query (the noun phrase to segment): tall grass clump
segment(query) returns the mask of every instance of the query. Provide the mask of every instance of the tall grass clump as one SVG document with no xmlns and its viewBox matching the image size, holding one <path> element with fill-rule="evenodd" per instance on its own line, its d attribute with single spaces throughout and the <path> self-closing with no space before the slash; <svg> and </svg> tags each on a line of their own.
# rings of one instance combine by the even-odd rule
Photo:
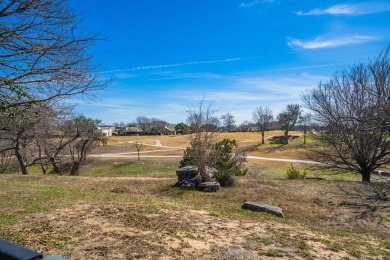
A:
<svg viewBox="0 0 390 260">
<path fill-rule="evenodd" d="M 289 179 L 303 179 L 307 176 L 307 172 L 308 171 L 304 170 L 301 172 L 299 168 L 294 168 L 294 167 L 291 163 L 291 167 L 288 168 L 286 172 L 288 180 Z"/>
</svg>

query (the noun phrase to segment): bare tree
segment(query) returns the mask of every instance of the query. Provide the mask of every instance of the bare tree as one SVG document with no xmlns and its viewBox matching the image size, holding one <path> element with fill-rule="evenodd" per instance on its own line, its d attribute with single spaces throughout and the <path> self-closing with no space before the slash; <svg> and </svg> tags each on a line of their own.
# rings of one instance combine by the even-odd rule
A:
<svg viewBox="0 0 390 260">
<path fill-rule="evenodd" d="M 74 141 L 69 143 L 68 146 L 71 157 L 72 163 L 72 167 L 69 175 L 79 175 L 80 169 L 82 165 L 87 159 L 87 155 L 91 153 L 93 149 L 97 147 L 102 144 L 105 145 L 108 140 L 103 136 L 101 132 L 97 127 L 101 120 L 96 120 L 83 116 L 79 116 L 73 120 L 74 122 L 80 137 Z"/>
<path fill-rule="evenodd" d="M 43 106 L 33 106 L 28 109 L 24 109 L 23 113 L 15 117 L 6 117 L 6 120 L 0 120 L 0 140 L 3 145 L 0 149 L 0 154 L 13 156 L 19 164 L 22 174 L 26 175 L 29 174 L 29 167 L 33 165 L 40 165 L 43 173 L 46 173 L 48 164 L 52 166 L 55 173 L 62 174 L 64 171 L 58 166 L 62 164 L 61 156 L 71 154 L 72 164 L 71 175 L 78 175 L 81 163 L 85 161 L 87 155 L 95 147 L 101 143 L 106 143 L 97 127 L 98 121 L 90 119 L 80 116 L 74 119 L 69 119 L 65 120 L 69 107 L 65 106 L 60 109 L 59 107 L 55 110 L 49 107 L 43 109 Z M 68 154 L 64 149 L 68 147 L 69 149 Z"/>
<path fill-rule="evenodd" d="M 29 166 L 36 164 L 43 164 L 46 159 L 39 146 L 40 142 L 44 135 L 44 126 L 47 118 L 52 118 L 56 116 L 56 112 L 49 107 L 45 108 L 41 106 L 39 107 L 33 105 L 30 107 L 26 107 L 20 115 L 13 117 L 0 115 L 0 139 L 5 142 L 8 146 L 1 147 L 0 151 L 5 152 L 10 151 L 16 158 L 20 166 L 22 174 L 27 175 L 29 172 Z"/>
<path fill-rule="evenodd" d="M 227 113 L 221 116 L 221 120 L 223 121 L 223 125 L 226 126 L 226 127 L 228 131 L 229 132 L 233 131 L 234 127 L 235 127 L 235 123 L 234 116 L 229 113 Z"/>
<path fill-rule="evenodd" d="M 138 160 L 140 160 L 140 152 L 143 148 L 143 143 L 141 141 L 137 140 L 133 142 L 132 145 L 137 151 L 138 156 Z"/>
<path fill-rule="evenodd" d="M 12 115 L 22 111 L 25 107 L 42 104 L 44 106 L 71 96 L 88 93 L 102 88 L 109 82 L 98 77 L 99 66 L 91 64 L 91 57 L 87 53 L 87 49 L 97 39 L 97 35 L 85 35 L 79 21 L 79 17 L 74 11 L 70 9 L 66 0 L 36 0 L 32 1 L 18 0 L 5 0 L 1 2 L 0 13 L 0 112 Z"/>
<path fill-rule="evenodd" d="M 5 173 L 10 167 L 12 163 L 12 152 L 8 150 L 9 151 L 4 151 L 0 152 L 0 174 Z"/>
<path fill-rule="evenodd" d="M 165 132 L 165 128 L 168 124 L 169 123 L 165 121 L 157 118 L 153 118 L 153 117 L 149 119 L 149 123 L 150 131 L 154 134 L 161 134 Z"/>
<path fill-rule="evenodd" d="M 293 129 L 293 128 L 297 122 L 301 113 L 300 105 L 296 104 L 288 104 L 285 110 L 279 114 L 277 118 L 280 126 L 281 128 L 284 132 L 284 143 L 288 145 L 289 135 L 289 131 Z"/>
<path fill-rule="evenodd" d="M 316 130 L 317 134 L 315 138 L 322 144 L 312 153 L 316 160 L 321 161 L 326 167 L 340 171 L 351 171 L 360 174 L 363 182 L 370 182 L 371 172 L 377 168 L 390 163 L 390 136 L 389 125 L 390 77 L 390 53 L 388 47 L 375 59 L 366 64 L 361 63 L 343 71 L 336 73 L 327 83 L 320 82 L 317 88 L 307 92 L 303 97 L 306 107 L 312 110 L 314 114 L 314 119 L 320 127 Z"/>
<path fill-rule="evenodd" d="M 206 172 L 206 166 L 213 165 L 213 159 L 211 155 L 212 151 L 216 138 L 216 133 L 212 131 L 207 127 L 214 124 L 215 117 L 213 116 L 216 111 L 211 104 L 205 105 L 203 98 L 197 106 L 192 109 L 187 111 L 188 114 L 187 121 L 191 128 L 192 133 L 193 134 L 189 135 L 191 146 L 191 153 L 192 159 L 195 163 L 198 168 L 199 173 L 202 178 L 202 181 L 209 181 L 209 177 Z"/>
<path fill-rule="evenodd" d="M 150 130 L 150 119 L 144 116 L 140 116 L 136 118 L 136 123 L 137 121 L 138 126 L 142 131 L 145 136 L 146 132 Z"/>
<path fill-rule="evenodd" d="M 306 144 L 307 134 L 308 130 L 309 130 L 312 119 L 312 115 L 310 113 L 306 113 L 306 114 L 300 116 L 299 118 L 299 122 L 301 125 L 303 131 L 304 137 L 303 145 L 304 144 Z"/>
<path fill-rule="evenodd" d="M 0 119 L 2 127 L 0 135 L 2 139 L 7 138 L 12 147 L 3 147 L 2 151 L 11 151 L 19 163 L 23 174 L 28 174 L 28 167 L 34 164 L 40 164 L 45 173 L 48 157 L 46 151 L 46 145 L 52 141 L 45 127 L 45 121 L 55 118 L 59 111 L 64 99 L 77 95 L 89 94 L 106 86 L 111 81 L 102 79 L 98 75 L 100 67 L 91 62 L 92 58 L 88 53 L 88 48 L 97 40 L 97 35 L 85 34 L 85 30 L 80 25 L 80 16 L 70 9 L 66 0 L 3 0 L 0 5 Z"/>
<path fill-rule="evenodd" d="M 376 105 L 377 113 L 377 126 L 386 128 L 390 130 L 390 75 L 390 45 L 383 49 L 377 58 L 370 61 L 368 65 L 369 75 L 371 86 L 366 89 L 370 94 L 376 98 L 377 106 Z"/>
<path fill-rule="evenodd" d="M 258 129 L 261 133 L 262 137 L 262 144 L 266 143 L 265 142 L 265 131 L 266 131 L 270 130 L 271 124 L 273 120 L 273 115 L 271 110 L 267 107 L 261 107 L 261 106 L 257 108 L 256 109 L 253 113 L 253 120 L 255 123 Z"/>
<path fill-rule="evenodd" d="M 239 131 L 244 132 L 250 131 L 249 130 L 252 125 L 252 123 L 246 120 L 245 120 L 240 124 L 239 129 Z"/>
<path fill-rule="evenodd" d="M 54 122 L 54 124 L 49 125 L 47 129 L 50 132 L 46 135 L 46 139 L 42 141 L 44 148 L 44 150 L 49 162 L 53 168 L 53 172 L 61 175 L 64 173 L 62 168 L 58 165 L 62 163 L 61 157 L 64 155 L 68 155 L 66 152 L 66 148 L 70 146 L 74 142 L 81 138 L 83 126 L 77 123 L 75 119 L 64 118 L 60 118 Z"/>
<path fill-rule="evenodd" d="M 122 121 L 118 122 L 114 122 L 113 125 L 115 128 L 115 133 L 118 135 L 126 135 L 126 123 Z"/>
<path fill-rule="evenodd" d="M 205 131 L 210 132 L 217 132 L 219 128 L 220 124 L 220 122 L 219 118 L 215 116 L 211 116 L 203 126 L 202 126 Z"/>
</svg>

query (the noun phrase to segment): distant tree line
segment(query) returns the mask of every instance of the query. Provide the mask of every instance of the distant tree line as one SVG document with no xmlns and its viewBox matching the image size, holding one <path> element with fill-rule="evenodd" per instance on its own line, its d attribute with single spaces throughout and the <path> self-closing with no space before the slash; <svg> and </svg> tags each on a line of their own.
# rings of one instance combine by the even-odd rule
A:
<svg viewBox="0 0 390 260">
<path fill-rule="evenodd" d="M 156 118 L 153 117 L 149 118 L 145 116 L 138 116 L 134 121 L 129 123 L 121 122 L 115 122 L 111 125 L 115 127 L 115 134 L 120 135 L 140 134 L 145 135 L 151 134 L 152 135 L 156 135 L 163 134 L 167 132 L 167 128 L 170 125 L 167 121 Z M 170 130 L 174 131 L 175 129 L 168 128 Z"/>
<path fill-rule="evenodd" d="M 305 135 L 310 129 L 311 118 L 309 114 L 302 115 L 302 110 L 300 105 L 296 104 L 289 104 L 283 112 L 278 115 L 275 121 L 272 111 L 267 107 L 257 107 L 253 113 L 253 122 L 245 121 L 240 125 L 236 125 L 234 116 L 230 113 L 227 113 L 220 116 L 212 116 L 201 126 L 204 131 L 215 132 L 254 132 L 259 131 L 262 136 L 262 142 L 264 145 L 264 135 L 266 131 L 273 130 L 284 130 L 286 143 L 288 143 L 288 134 L 292 129 L 304 131 Z M 169 124 L 167 121 L 151 117 L 140 116 L 130 123 L 120 122 L 116 122 L 112 124 L 116 129 L 116 133 L 120 135 L 126 135 L 126 129 L 133 127 L 140 131 L 139 134 L 160 134 L 165 133 L 166 127 L 168 126 L 175 130 L 177 134 L 187 134 L 192 133 L 197 130 L 192 123 L 195 119 L 187 119 L 187 123 L 181 122 L 175 125 Z"/>
</svg>

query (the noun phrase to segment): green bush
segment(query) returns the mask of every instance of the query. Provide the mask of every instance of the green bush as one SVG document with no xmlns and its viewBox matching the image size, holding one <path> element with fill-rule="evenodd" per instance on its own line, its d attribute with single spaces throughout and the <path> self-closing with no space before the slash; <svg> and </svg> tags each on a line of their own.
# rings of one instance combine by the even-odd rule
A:
<svg viewBox="0 0 390 260">
<path fill-rule="evenodd" d="M 234 140 L 224 139 L 223 141 L 217 142 L 212 146 L 209 159 L 209 165 L 206 166 L 216 168 L 217 172 L 218 172 L 215 177 L 217 182 L 218 182 L 223 186 L 233 186 L 235 183 L 234 176 L 242 176 L 247 175 L 248 169 L 244 168 L 244 164 L 246 161 L 246 153 L 237 153 L 237 142 Z M 179 167 L 183 167 L 191 165 L 196 165 L 196 158 L 195 147 L 199 145 L 197 139 L 191 141 L 191 146 L 184 151 L 184 155 L 182 159 L 179 164 Z"/>
<path fill-rule="evenodd" d="M 193 151 L 192 147 L 187 147 L 185 151 L 182 159 L 179 163 L 179 168 L 186 167 L 184 166 L 194 165 L 195 163 L 193 152 Z"/>
<path fill-rule="evenodd" d="M 294 168 L 294 167 L 291 163 L 291 168 L 290 166 L 286 173 L 288 179 L 303 179 L 305 178 L 307 174 L 306 170 L 300 171 L 299 168 Z"/>
<path fill-rule="evenodd" d="M 215 177 L 217 182 L 219 182 L 222 187 L 231 187 L 235 185 L 235 179 L 234 175 L 227 171 L 218 171 L 218 172 Z"/>
<path fill-rule="evenodd" d="M 249 170 L 243 167 L 246 160 L 246 155 L 243 153 L 239 154 L 234 151 L 238 146 L 235 140 L 225 139 L 221 141 L 214 144 L 214 151 L 213 155 L 215 159 L 215 167 L 218 172 L 216 176 L 216 180 L 223 186 L 234 186 L 235 182 L 234 176 L 244 176 Z"/>
</svg>

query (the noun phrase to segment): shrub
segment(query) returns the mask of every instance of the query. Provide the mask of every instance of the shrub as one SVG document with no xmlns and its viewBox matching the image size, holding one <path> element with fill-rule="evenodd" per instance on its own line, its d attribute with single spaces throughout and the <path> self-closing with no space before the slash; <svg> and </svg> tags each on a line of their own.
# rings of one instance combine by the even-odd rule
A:
<svg viewBox="0 0 390 260">
<path fill-rule="evenodd" d="M 215 177 L 217 182 L 219 182 L 221 186 L 226 187 L 231 187 L 235 185 L 235 180 L 234 175 L 227 171 L 218 171 L 218 172 Z"/>
<path fill-rule="evenodd" d="M 216 176 L 216 180 L 223 186 L 234 186 L 235 182 L 234 176 L 244 176 L 249 170 L 243 167 L 246 160 L 246 155 L 243 153 L 234 153 L 233 149 L 236 149 L 238 145 L 235 140 L 225 139 L 221 141 L 214 144 L 214 150 L 213 154 L 215 162 L 215 167 L 218 172 Z"/>
<path fill-rule="evenodd" d="M 193 152 L 193 148 L 191 147 L 187 147 L 185 151 L 182 159 L 179 163 L 179 168 L 186 167 L 184 166 L 194 165 L 195 163 Z"/>
<path fill-rule="evenodd" d="M 236 153 L 237 144 L 235 140 L 223 139 L 225 140 L 215 143 L 212 147 L 209 156 L 209 167 L 213 167 L 217 169 L 217 173 L 215 177 L 217 182 L 218 182 L 223 186 L 233 186 L 235 182 L 234 180 L 234 176 L 242 176 L 247 175 L 248 169 L 244 168 L 244 164 L 246 161 L 246 157 L 245 153 Z M 195 139 L 191 141 L 191 146 L 184 151 L 184 155 L 182 159 L 179 164 L 179 167 L 183 167 L 196 164 L 196 158 L 195 147 L 199 146 L 199 142 Z"/>
<path fill-rule="evenodd" d="M 291 163 L 291 167 L 289 167 L 289 168 L 286 173 L 287 173 L 287 178 L 290 179 L 303 179 L 305 178 L 307 174 L 306 170 L 300 171 L 299 168 L 294 168 L 294 167 Z"/>
</svg>

